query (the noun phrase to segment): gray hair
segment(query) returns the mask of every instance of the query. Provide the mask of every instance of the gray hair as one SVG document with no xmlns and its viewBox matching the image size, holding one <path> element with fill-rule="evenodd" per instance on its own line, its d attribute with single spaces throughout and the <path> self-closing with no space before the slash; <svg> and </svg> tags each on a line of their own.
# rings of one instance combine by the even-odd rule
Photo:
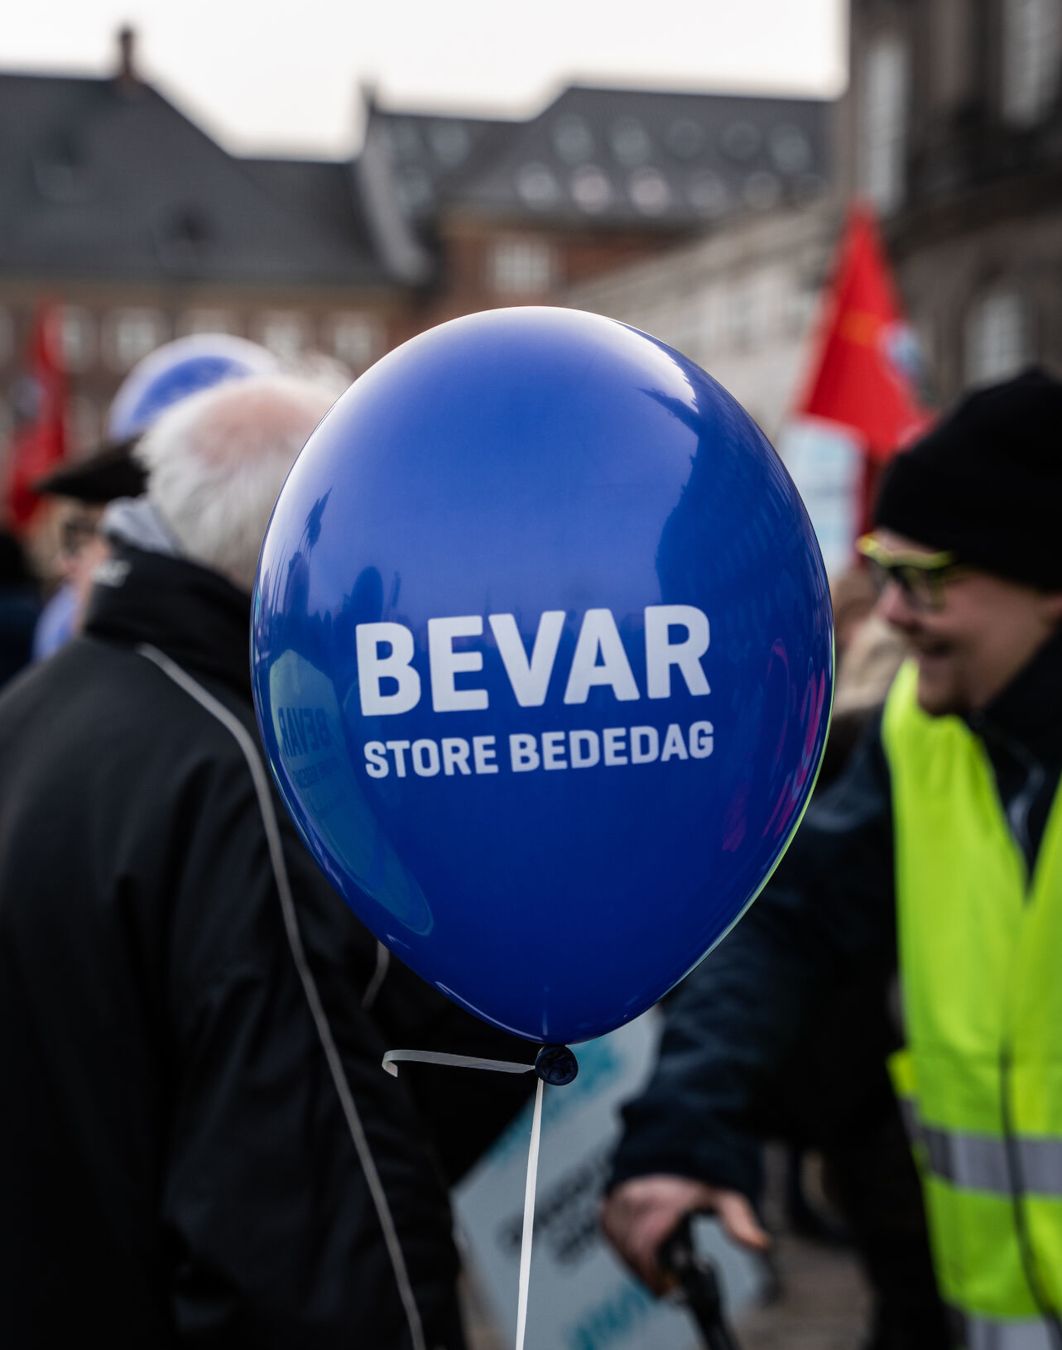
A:
<svg viewBox="0 0 1062 1350">
<path fill-rule="evenodd" d="M 134 451 L 148 472 L 147 498 L 189 558 L 218 572 L 246 591 L 252 589 L 260 549 L 270 514 L 288 472 L 314 428 L 334 401 L 334 392 L 288 375 L 271 375 L 228 382 L 188 397 L 158 417 Z"/>
</svg>

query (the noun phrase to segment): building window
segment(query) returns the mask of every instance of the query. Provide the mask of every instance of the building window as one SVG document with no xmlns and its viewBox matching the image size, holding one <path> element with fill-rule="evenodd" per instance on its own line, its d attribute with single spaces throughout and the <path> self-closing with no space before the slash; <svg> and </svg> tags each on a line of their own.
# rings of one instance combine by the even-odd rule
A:
<svg viewBox="0 0 1062 1350">
<path fill-rule="evenodd" d="M 751 274 L 745 282 L 745 298 L 747 309 L 746 323 L 747 341 L 757 344 L 769 342 L 775 335 L 781 306 L 780 297 L 784 294 L 786 287 L 785 278 L 769 272 L 764 271 Z"/>
<path fill-rule="evenodd" d="M 1019 292 L 1011 289 L 999 288 L 979 298 L 970 310 L 965 328 L 965 377 L 968 384 L 984 383 L 1005 378 L 1015 373 L 1032 358 L 1031 318 L 1026 300 Z"/>
<path fill-rule="evenodd" d="M 295 360 L 308 345 L 308 325 L 301 315 L 287 311 L 271 311 L 262 315 L 257 325 L 258 340 L 281 361 Z"/>
<path fill-rule="evenodd" d="M 439 161 L 448 167 L 453 167 L 463 162 L 467 157 L 471 149 L 471 141 L 468 128 L 459 121 L 441 121 L 430 126 L 428 136 L 432 150 Z"/>
<path fill-rule="evenodd" d="M 1028 126 L 1040 120 L 1050 108 L 1058 91 L 1059 65 L 1062 55 L 1062 0 L 1005 0 L 1003 15 L 1002 111 L 1005 119 L 1015 125 Z"/>
<path fill-rule="evenodd" d="M 576 169 L 571 176 L 570 190 L 573 198 L 578 207 L 589 214 L 599 213 L 608 207 L 613 197 L 613 187 L 608 177 L 599 166 L 592 164 L 584 164 Z"/>
<path fill-rule="evenodd" d="M 569 164 L 576 165 L 588 161 L 595 153 L 595 143 L 593 134 L 588 124 L 582 117 L 575 115 L 566 115 L 554 122 L 551 129 L 553 146 L 559 156 Z"/>
<path fill-rule="evenodd" d="M 209 334 L 239 334 L 239 326 L 232 311 L 216 308 L 201 308 L 187 311 L 180 318 L 178 327 L 180 335 Z"/>
<path fill-rule="evenodd" d="M 70 414 L 70 429 L 76 450 L 91 451 L 101 439 L 102 433 L 100 410 L 94 400 L 86 396 L 80 395 L 71 399 Z"/>
<path fill-rule="evenodd" d="M 789 337 L 799 337 L 808 334 L 818 313 L 821 300 L 821 286 L 800 281 L 796 281 L 782 293 L 782 326 Z"/>
<path fill-rule="evenodd" d="M 700 295 L 694 299 L 692 307 L 699 349 L 706 352 L 714 349 L 719 340 L 722 323 L 722 306 L 719 288 L 713 284 L 713 280 L 708 280 L 701 290 Z"/>
<path fill-rule="evenodd" d="M 865 57 L 859 131 L 859 175 L 862 192 L 882 211 L 890 211 L 899 205 L 903 194 L 907 123 L 908 80 L 909 75 L 907 50 L 897 34 L 882 34 L 869 44 Z"/>
<path fill-rule="evenodd" d="M 730 353 L 747 350 L 752 339 L 755 316 L 755 302 L 754 289 L 747 278 L 730 282 L 722 296 L 721 319 L 721 337 L 725 353 Z"/>
<path fill-rule="evenodd" d="M 90 368 L 96 357 L 96 329 L 93 315 L 83 307 L 63 306 L 59 322 L 60 348 L 65 368 L 72 372 L 81 372 Z"/>
<path fill-rule="evenodd" d="M 973 16 L 971 12 L 971 0 L 936 0 L 929 8 L 929 41 L 933 59 L 934 78 L 929 83 L 928 93 L 932 104 L 943 110 L 954 109 L 974 92 L 973 87 L 976 60 L 973 48 Z"/>
<path fill-rule="evenodd" d="M 334 316 L 329 325 L 331 336 L 331 350 L 335 357 L 355 372 L 363 370 L 374 361 L 382 349 L 383 343 L 380 324 L 376 316 L 352 312 Z"/>
<path fill-rule="evenodd" d="M 667 343 L 694 360 L 704 360 L 703 350 L 704 338 L 703 308 L 688 303 L 687 292 L 676 293 L 670 290 L 661 294 L 659 308 L 656 312 L 647 309 L 640 322 L 645 331 L 660 335 Z"/>
<path fill-rule="evenodd" d="M 107 325 L 107 346 L 109 361 L 115 369 L 125 372 L 146 356 L 164 341 L 166 337 L 164 317 L 159 311 L 145 308 L 130 308 L 117 311 L 109 317 Z"/>
<path fill-rule="evenodd" d="M 640 121 L 633 117 L 621 117 L 610 129 L 609 136 L 613 153 L 618 162 L 627 167 L 636 167 L 648 163 L 653 155 L 653 145 L 648 133 Z"/>
<path fill-rule="evenodd" d="M 545 239 L 501 239 L 494 244 L 489 256 L 489 279 L 492 290 L 504 294 L 538 294 L 549 290 L 556 280 L 556 258 L 552 247 Z"/>
<path fill-rule="evenodd" d="M 665 176 L 658 170 L 649 166 L 643 166 L 630 174 L 627 180 L 627 188 L 630 199 L 640 213 L 650 216 L 657 216 L 666 211 L 671 203 L 671 191 Z"/>
</svg>

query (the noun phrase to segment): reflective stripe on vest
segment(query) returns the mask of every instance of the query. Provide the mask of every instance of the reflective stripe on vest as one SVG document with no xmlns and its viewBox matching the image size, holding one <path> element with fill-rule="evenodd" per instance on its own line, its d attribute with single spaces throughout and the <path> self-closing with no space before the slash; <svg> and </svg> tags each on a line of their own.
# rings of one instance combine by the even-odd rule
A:
<svg viewBox="0 0 1062 1350">
<path fill-rule="evenodd" d="M 1009 1142 L 1001 1138 L 954 1132 L 926 1126 L 916 1122 L 915 1131 L 925 1150 L 928 1168 L 934 1175 L 958 1187 L 1006 1195 L 1013 1194 L 1015 1177 L 1019 1178 L 1022 1190 L 1045 1195 L 1062 1196 L 1062 1141 L 1055 1139 L 1019 1138 Z"/>
<path fill-rule="evenodd" d="M 915 1149 L 922 1175 L 936 1272 L 943 1297 L 969 1320 L 969 1350 L 1053 1350 L 1062 1345 L 1062 983 L 1062 806 L 1056 793 L 1031 882 L 1000 803 L 993 772 L 982 744 L 958 717 L 929 717 L 916 706 L 917 670 L 907 664 L 895 680 L 886 705 L 882 736 L 892 782 L 900 969 L 907 1048 L 891 1067 L 898 1090 L 913 1109 Z"/>
<path fill-rule="evenodd" d="M 1057 1350 L 1057 1345 L 1044 1321 L 1040 1318 L 1016 1321 L 998 1321 L 966 1316 L 964 1330 L 965 1350 Z"/>
</svg>

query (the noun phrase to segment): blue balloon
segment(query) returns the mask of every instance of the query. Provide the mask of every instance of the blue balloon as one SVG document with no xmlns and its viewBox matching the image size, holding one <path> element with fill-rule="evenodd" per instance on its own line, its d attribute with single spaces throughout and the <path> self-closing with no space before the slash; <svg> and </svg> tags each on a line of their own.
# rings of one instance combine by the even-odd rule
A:
<svg viewBox="0 0 1062 1350">
<path fill-rule="evenodd" d="M 261 730 L 281 792 L 310 850 L 350 907 L 406 964 L 474 1014 L 536 1042 L 574 1042 L 602 1034 L 637 1016 L 687 973 L 737 920 L 774 868 L 801 818 L 821 760 L 832 697 L 833 639 L 827 580 L 809 520 L 790 478 L 758 427 L 721 386 L 683 356 L 647 335 L 596 315 L 550 308 L 511 309 L 460 318 L 412 339 L 362 375 L 315 431 L 284 486 L 264 543 L 253 607 L 253 683 Z"/>
</svg>

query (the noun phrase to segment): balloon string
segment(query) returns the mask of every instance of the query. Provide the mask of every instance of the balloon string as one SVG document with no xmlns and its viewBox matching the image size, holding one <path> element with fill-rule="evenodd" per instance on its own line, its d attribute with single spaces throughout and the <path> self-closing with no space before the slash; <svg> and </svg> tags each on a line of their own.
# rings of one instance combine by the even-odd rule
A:
<svg viewBox="0 0 1062 1350">
<path fill-rule="evenodd" d="M 423 1051 L 398 1049 L 386 1052 L 382 1060 L 382 1066 L 386 1072 L 397 1077 L 399 1062 L 415 1062 L 471 1069 L 477 1069 L 511 1073 L 527 1073 L 535 1071 L 535 1064 L 482 1058 L 434 1051 Z"/>
<path fill-rule="evenodd" d="M 530 1139 L 524 1207 L 519 1276 L 517 1327 L 515 1350 L 524 1350 L 531 1263 L 535 1203 L 541 1132 L 541 1122 L 544 1082 L 540 1077 L 537 1082 Z"/>
<path fill-rule="evenodd" d="M 526 1330 L 535 1204 L 541 1136 L 541 1125 L 544 1079 L 538 1077 L 533 1112 L 525 1192 L 519 1273 L 516 1350 L 523 1350 Z M 381 1066 L 390 1074 L 397 1077 L 399 1062 L 415 1062 L 514 1073 L 535 1072 L 535 1064 L 481 1058 L 434 1051 L 392 1050 L 385 1053 Z"/>
</svg>

